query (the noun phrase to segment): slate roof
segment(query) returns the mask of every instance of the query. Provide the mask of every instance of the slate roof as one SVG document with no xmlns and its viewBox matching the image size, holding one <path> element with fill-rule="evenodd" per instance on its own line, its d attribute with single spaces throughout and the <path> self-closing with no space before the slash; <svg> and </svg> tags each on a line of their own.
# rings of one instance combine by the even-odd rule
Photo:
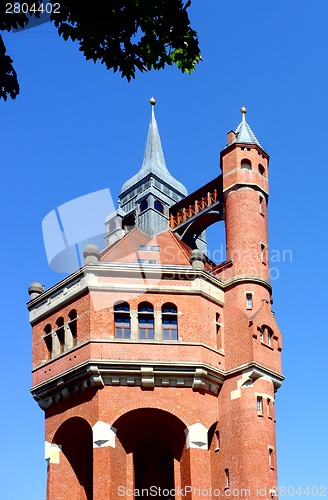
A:
<svg viewBox="0 0 328 500">
<path fill-rule="evenodd" d="M 143 162 L 142 166 L 138 173 L 124 183 L 122 187 L 121 194 L 127 191 L 148 175 L 151 174 L 155 176 L 160 180 L 172 187 L 184 196 L 188 194 L 184 185 L 173 177 L 168 170 L 166 164 L 162 147 L 157 123 L 154 111 L 154 105 L 152 105 L 152 113 L 145 150 Z"/>
</svg>

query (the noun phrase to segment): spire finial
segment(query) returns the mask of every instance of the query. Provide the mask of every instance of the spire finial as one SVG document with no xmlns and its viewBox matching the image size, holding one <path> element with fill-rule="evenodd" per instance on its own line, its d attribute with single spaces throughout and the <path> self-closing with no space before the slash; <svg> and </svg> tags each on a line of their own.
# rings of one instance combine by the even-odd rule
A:
<svg viewBox="0 0 328 500">
<path fill-rule="evenodd" d="M 246 107 L 243 106 L 240 111 L 241 111 L 242 115 L 242 121 L 245 122 L 246 120 L 246 114 L 247 110 Z"/>
<path fill-rule="evenodd" d="M 155 116 L 154 109 L 156 103 L 156 99 L 153 97 L 151 97 L 149 101 L 151 105 L 152 109 L 152 120 L 155 120 Z"/>
</svg>

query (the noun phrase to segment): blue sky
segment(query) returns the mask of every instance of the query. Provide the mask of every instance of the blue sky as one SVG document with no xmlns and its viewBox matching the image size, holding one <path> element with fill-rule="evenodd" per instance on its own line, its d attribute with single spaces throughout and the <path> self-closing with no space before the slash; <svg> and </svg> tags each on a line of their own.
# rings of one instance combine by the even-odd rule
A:
<svg viewBox="0 0 328 500">
<path fill-rule="evenodd" d="M 149 98 L 153 95 L 157 98 L 156 114 L 169 171 L 192 191 L 219 174 L 219 153 L 226 143 L 226 133 L 240 122 L 240 106 L 248 107 L 247 119 L 263 146 L 270 154 L 269 244 L 281 260 L 272 264 L 276 271 L 273 287 L 274 311 L 284 337 L 283 368 L 286 380 L 276 396 L 277 452 L 280 486 L 309 488 L 315 496 L 319 496 L 313 487 L 327 485 L 327 326 L 324 318 L 327 300 L 327 234 L 326 203 L 328 76 L 327 47 L 328 4 L 326 0 L 307 1 L 301 0 L 194 0 L 190 13 L 193 27 L 198 30 L 203 60 L 192 76 L 182 75 L 176 68 L 140 75 L 130 84 L 98 65 L 85 61 L 75 45 L 60 39 L 50 24 L 4 37 L 8 52 L 14 60 L 21 87 L 21 95 L 14 101 L 0 102 L 0 171 L 2 243 L 2 392 L 0 468 L 3 476 L 0 486 L 0 497 L 7 500 L 41 500 L 45 498 L 46 464 L 44 460 L 44 414 L 29 394 L 31 382 L 31 331 L 25 306 L 28 299 L 27 289 L 31 281 L 37 280 L 49 287 L 62 277 L 49 269 L 43 244 L 41 225 L 43 217 L 58 205 L 85 194 L 109 187 L 115 202 L 124 181 L 141 167 L 150 114 Z M 222 244 L 222 228 L 213 225 L 209 234 L 212 252 Z M 284 262 L 283 251 L 289 251 Z"/>
</svg>

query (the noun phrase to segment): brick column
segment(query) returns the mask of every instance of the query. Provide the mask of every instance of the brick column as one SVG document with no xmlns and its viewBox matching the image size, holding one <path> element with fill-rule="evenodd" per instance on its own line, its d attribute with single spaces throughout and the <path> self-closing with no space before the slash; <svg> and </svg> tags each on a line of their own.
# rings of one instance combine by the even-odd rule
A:
<svg viewBox="0 0 328 500">
<path fill-rule="evenodd" d="M 188 427 L 185 431 L 186 437 L 186 447 L 189 452 L 190 481 L 190 485 L 185 485 L 185 492 L 190 494 L 189 495 L 190 500 L 207 496 L 210 496 L 209 492 L 211 484 L 210 456 L 208 450 L 208 431 L 204 425 L 198 422 Z M 202 492 L 204 489 L 204 495 Z"/>
<path fill-rule="evenodd" d="M 112 447 L 104 447 L 94 448 L 93 459 L 93 498 L 96 500 L 113 500 L 117 498 L 116 491 L 113 497 L 113 491 L 111 491 L 110 471 L 111 457 Z"/>
</svg>

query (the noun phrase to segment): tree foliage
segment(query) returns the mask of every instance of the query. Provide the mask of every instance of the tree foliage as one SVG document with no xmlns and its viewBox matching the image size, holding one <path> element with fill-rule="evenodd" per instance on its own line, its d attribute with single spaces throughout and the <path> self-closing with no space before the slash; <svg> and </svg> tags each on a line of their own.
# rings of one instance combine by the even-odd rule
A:
<svg viewBox="0 0 328 500">
<path fill-rule="evenodd" d="M 201 59 L 197 34 L 191 27 L 188 12 L 192 0 L 175 0 L 63 0 L 43 0 L 49 3 L 60 5 L 54 8 L 49 18 L 64 39 L 78 42 L 80 51 L 84 54 L 85 58 L 101 62 L 107 68 L 118 72 L 129 81 L 136 76 L 137 69 L 141 72 L 163 68 L 167 65 L 175 65 L 183 72 L 190 73 Z M 5 12 L 8 1 L 0 0 L 0 31 L 11 31 L 15 29 L 24 29 L 31 17 L 41 17 L 36 8 L 42 4 L 41 0 L 21 0 L 20 4 L 29 5 L 28 15 L 21 12 L 9 14 Z M 15 98 L 20 91 L 12 59 L 6 53 L 6 49 L 0 34 L 0 98 L 6 100 L 8 96 Z"/>
</svg>

